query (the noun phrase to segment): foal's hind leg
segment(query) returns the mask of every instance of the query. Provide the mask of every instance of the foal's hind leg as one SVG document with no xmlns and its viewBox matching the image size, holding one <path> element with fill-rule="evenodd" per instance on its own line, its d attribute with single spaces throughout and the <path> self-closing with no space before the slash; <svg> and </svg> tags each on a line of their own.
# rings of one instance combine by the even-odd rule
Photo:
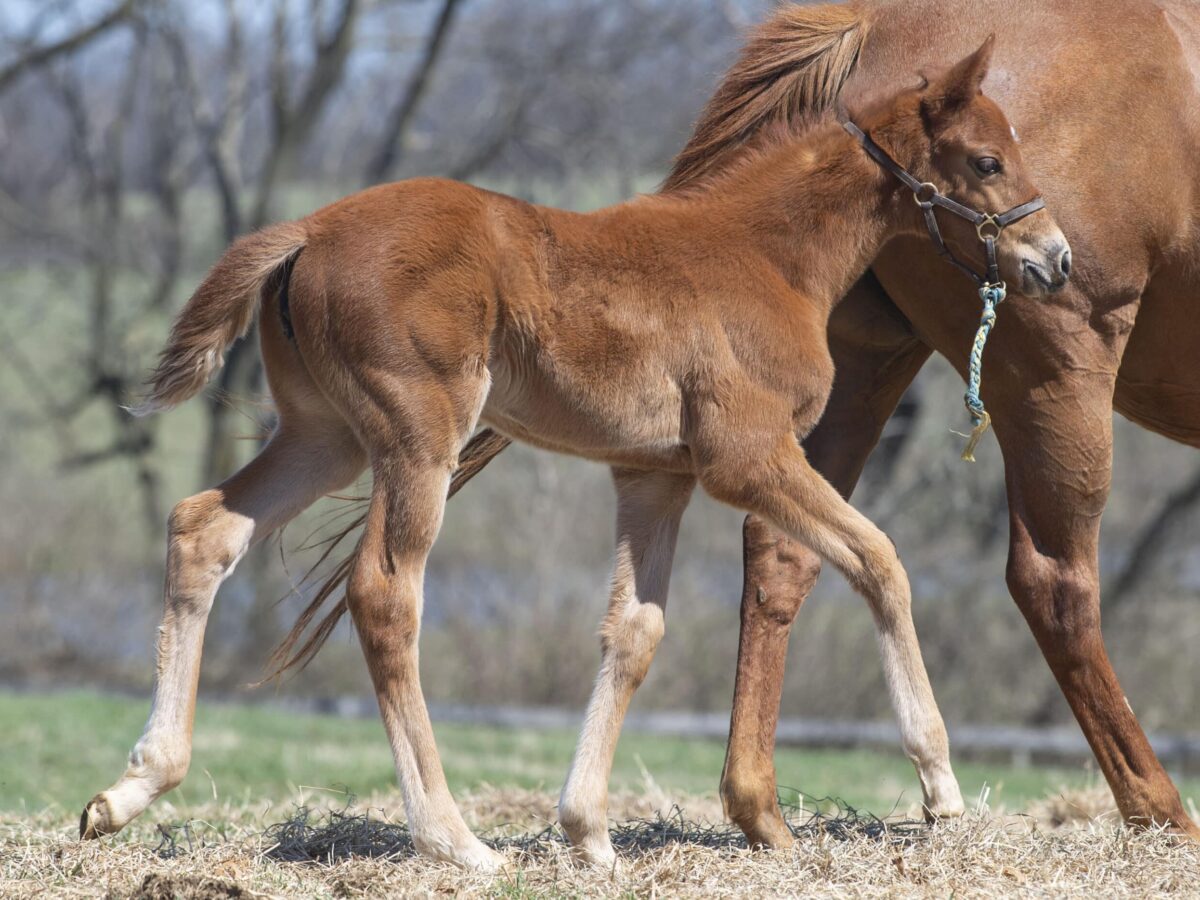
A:
<svg viewBox="0 0 1200 900">
<path fill-rule="evenodd" d="M 196 694 L 206 622 L 217 590 L 252 543 L 279 528 L 325 493 L 345 487 L 361 472 L 366 458 L 351 432 L 340 421 L 283 423 L 255 460 L 219 486 L 179 502 L 170 517 L 163 621 L 158 629 L 157 672 L 151 713 L 143 734 L 132 751 L 126 771 L 114 785 L 91 799 L 80 820 L 80 836 L 88 839 L 120 830 L 158 797 L 180 784 L 189 766 Z"/>
<path fill-rule="evenodd" d="M 911 617 L 911 598 L 908 579 L 889 538 L 843 499 L 831 485 L 812 468 L 791 432 L 783 432 L 756 456 L 745 443 L 710 449 L 701 473 L 701 484 L 716 498 L 758 514 L 832 563 L 867 600 L 873 614 L 889 692 L 899 721 L 903 747 L 918 771 L 926 806 L 944 814 L 962 813 L 961 792 L 949 764 L 947 734 L 930 686 Z"/>
<path fill-rule="evenodd" d="M 667 590 L 680 519 L 694 487 L 694 477 L 642 471 L 613 469 L 618 495 L 617 553 L 608 612 L 601 629 L 602 663 L 586 714 L 584 726 L 559 804 L 559 821 L 582 857 L 591 863 L 610 864 L 615 857 L 607 829 L 607 786 L 619 733 L 630 699 L 646 674 L 663 632 Z"/>
<path fill-rule="evenodd" d="M 347 599 L 375 687 L 381 714 L 393 751 L 413 841 L 420 852 L 473 869 L 492 870 L 504 864 L 504 857 L 482 844 L 467 828 L 448 790 L 419 680 L 418 641 L 423 600 L 423 581 L 426 559 L 440 526 L 456 446 L 442 460 L 427 452 L 410 452 L 400 446 L 372 454 L 375 484 L 362 542 L 347 588 Z"/>
</svg>

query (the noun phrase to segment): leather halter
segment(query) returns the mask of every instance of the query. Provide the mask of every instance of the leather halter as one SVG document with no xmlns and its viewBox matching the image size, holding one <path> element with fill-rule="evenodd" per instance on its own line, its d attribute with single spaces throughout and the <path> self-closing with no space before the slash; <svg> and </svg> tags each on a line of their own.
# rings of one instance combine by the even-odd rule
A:
<svg viewBox="0 0 1200 900">
<path fill-rule="evenodd" d="M 847 132 L 856 138 L 873 160 L 903 183 L 913 193 L 915 202 L 922 209 L 927 229 L 939 255 L 968 275 L 982 288 L 1002 285 L 999 276 L 995 244 L 1004 228 L 1044 208 L 1044 199 L 1039 196 L 999 214 L 984 213 L 970 208 L 942 194 L 935 184 L 920 181 L 892 159 L 872 138 L 851 121 L 846 120 L 841 123 Z M 984 247 L 987 264 L 986 274 L 981 275 L 954 255 L 942 238 L 935 213 L 937 206 L 972 223 Z"/>
</svg>

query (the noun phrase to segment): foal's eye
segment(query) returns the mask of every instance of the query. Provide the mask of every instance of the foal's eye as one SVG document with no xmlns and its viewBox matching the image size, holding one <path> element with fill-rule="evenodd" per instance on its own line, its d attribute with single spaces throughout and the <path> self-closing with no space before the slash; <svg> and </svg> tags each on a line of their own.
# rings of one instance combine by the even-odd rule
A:
<svg viewBox="0 0 1200 900">
<path fill-rule="evenodd" d="M 991 157 L 980 157 L 973 160 L 973 165 L 977 172 L 982 176 L 987 176 L 996 174 L 1000 172 L 1002 167 L 998 159 Z"/>
</svg>

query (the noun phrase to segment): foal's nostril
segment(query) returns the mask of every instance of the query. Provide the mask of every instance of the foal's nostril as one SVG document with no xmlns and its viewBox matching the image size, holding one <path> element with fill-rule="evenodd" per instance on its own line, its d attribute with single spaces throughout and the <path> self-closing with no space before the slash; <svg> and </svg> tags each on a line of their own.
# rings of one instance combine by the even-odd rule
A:
<svg viewBox="0 0 1200 900">
<path fill-rule="evenodd" d="M 1071 265 L 1071 254 L 1069 249 L 1065 249 L 1062 254 L 1059 261 L 1059 267 L 1060 271 L 1064 277 L 1068 277 L 1070 275 Z"/>
</svg>

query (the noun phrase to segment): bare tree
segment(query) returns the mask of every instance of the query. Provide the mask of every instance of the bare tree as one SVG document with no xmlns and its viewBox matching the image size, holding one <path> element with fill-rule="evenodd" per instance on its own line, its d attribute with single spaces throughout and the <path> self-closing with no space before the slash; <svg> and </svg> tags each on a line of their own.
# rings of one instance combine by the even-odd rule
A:
<svg viewBox="0 0 1200 900">
<path fill-rule="evenodd" d="M 1145 583 L 1155 567 L 1170 548 L 1172 537 L 1195 511 L 1200 501 L 1200 468 L 1196 468 L 1180 486 L 1167 496 L 1134 538 L 1132 549 L 1123 568 L 1102 594 L 1102 610 L 1109 613 L 1126 604 L 1138 588 Z"/>
<path fill-rule="evenodd" d="M 461 0 L 442 0 L 440 11 L 425 41 L 421 57 L 400 100 L 390 115 L 377 151 L 366 167 L 364 182 L 371 184 L 385 180 L 402 154 L 404 141 L 420 101 L 426 92 L 430 79 L 449 36 Z"/>
<path fill-rule="evenodd" d="M 115 27 L 128 21 L 139 4 L 138 0 L 124 0 L 91 23 L 59 39 L 44 43 L 21 47 L 17 58 L 0 69 L 0 93 L 24 74 L 47 64 L 60 57 L 69 55 Z"/>
</svg>

